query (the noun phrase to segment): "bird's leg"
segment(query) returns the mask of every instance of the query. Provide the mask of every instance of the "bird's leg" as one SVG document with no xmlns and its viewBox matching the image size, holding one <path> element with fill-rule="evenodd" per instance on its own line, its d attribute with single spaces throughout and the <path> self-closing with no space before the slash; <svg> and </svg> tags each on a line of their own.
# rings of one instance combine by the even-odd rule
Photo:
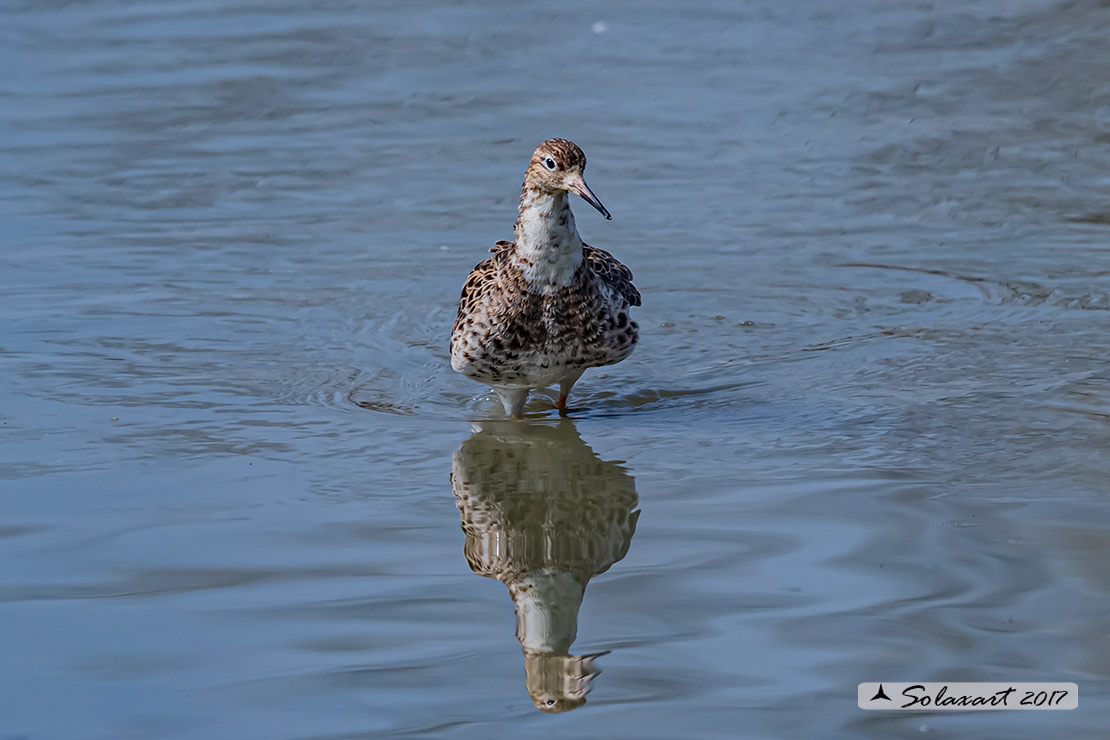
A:
<svg viewBox="0 0 1110 740">
<path fill-rule="evenodd" d="M 522 419 L 524 407 L 528 397 L 529 388 L 503 387 L 494 387 L 503 405 L 506 414 L 515 419 Z"/>
<path fill-rule="evenodd" d="M 560 412 L 560 415 L 565 415 L 568 411 L 568 401 L 570 392 L 575 383 L 581 376 L 584 370 L 579 370 L 564 377 L 560 382 L 560 394 L 559 399 L 555 406 Z"/>
</svg>

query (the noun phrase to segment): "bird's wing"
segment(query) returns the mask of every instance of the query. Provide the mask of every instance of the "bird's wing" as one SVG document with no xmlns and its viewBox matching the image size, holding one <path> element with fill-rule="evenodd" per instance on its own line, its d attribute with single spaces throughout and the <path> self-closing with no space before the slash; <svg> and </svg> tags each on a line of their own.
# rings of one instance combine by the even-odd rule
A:
<svg viewBox="0 0 1110 740">
<path fill-rule="evenodd" d="M 458 311 L 453 328 L 453 336 L 458 335 L 460 327 L 478 308 L 485 296 L 496 287 L 499 268 L 498 264 L 503 258 L 502 253 L 513 246 L 513 242 L 499 241 L 490 250 L 494 255 L 480 262 L 471 272 L 463 286 L 461 293 Z"/>
<path fill-rule="evenodd" d="M 612 288 L 631 306 L 641 306 L 641 295 L 633 284 L 633 274 L 631 270 L 606 251 L 584 243 L 584 254 L 590 265 L 601 280 Z"/>
</svg>

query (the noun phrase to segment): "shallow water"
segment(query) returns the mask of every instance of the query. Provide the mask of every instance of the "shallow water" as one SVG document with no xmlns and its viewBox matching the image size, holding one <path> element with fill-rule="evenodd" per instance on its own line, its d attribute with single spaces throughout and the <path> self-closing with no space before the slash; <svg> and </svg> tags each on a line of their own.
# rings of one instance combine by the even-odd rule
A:
<svg viewBox="0 0 1110 740">
<path fill-rule="evenodd" d="M 1103 3 L 646 3 L 595 10 L 594 4 L 205 2 L 13 0 L 0 6 L 0 320 L 0 635 L 0 738 L 202 738 L 515 737 L 1098 738 L 1109 722 L 1110 212 L 1110 8 Z M 574 138 L 590 156 L 589 180 L 615 221 L 578 205 L 579 230 L 631 266 L 644 297 L 641 346 L 628 362 L 584 376 L 567 422 L 536 399 L 527 426 L 498 424 L 496 400 L 447 368 L 446 339 L 462 279 L 495 240 L 509 236 L 522 169 L 534 144 L 550 135 Z M 1077 681 L 1080 709 L 1053 713 L 869 714 L 855 708 L 855 684 L 875 680 Z M 588 581 L 572 647 L 524 658 L 509 591 L 543 568 Z M 547 697 L 563 669 L 585 705 L 556 716 L 537 712 L 528 691 Z"/>
</svg>

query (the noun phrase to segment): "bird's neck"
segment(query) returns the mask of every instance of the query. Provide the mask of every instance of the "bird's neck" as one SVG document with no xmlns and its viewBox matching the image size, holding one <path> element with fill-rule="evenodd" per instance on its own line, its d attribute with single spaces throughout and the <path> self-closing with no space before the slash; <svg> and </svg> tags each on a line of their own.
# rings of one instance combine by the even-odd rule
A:
<svg viewBox="0 0 1110 740">
<path fill-rule="evenodd" d="M 583 598 L 585 587 L 570 574 L 549 569 L 544 569 L 530 574 L 518 582 L 507 584 L 516 606 L 517 626 L 517 635 L 525 652 L 530 654 L 535 653 L 566 655 L 575 639 L 577 631 L 578 612 Z"/>
<path fill-rule="evenodd" d="M 519 266 L 532 287 L 541 291 L 571 285 L 577 270 L 584 258 L 582 241 L 577 231 L 565 190 L 552 192 L 531 186 L 526 182 L 522 190 L 518 219 L 515 225 L 516 257 Z"/>
</svg>

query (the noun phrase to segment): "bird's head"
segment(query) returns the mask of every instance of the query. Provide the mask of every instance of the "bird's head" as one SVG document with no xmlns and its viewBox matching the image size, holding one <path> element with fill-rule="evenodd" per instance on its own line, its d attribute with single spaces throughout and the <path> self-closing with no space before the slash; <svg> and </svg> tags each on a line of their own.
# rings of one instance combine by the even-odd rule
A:
<svg viewBox="0 0 1110 740">
<path fill-rule="evenodd" d="M 576 193 L 596 209 L 607 219 L 612 219 L 611 215 L 586 184 L 584 177 L 586 158 L 582 150 L 570 140 L 554 138 L 542 142 L 533 153 L 526 175 L 526 183 L 547 192 L 566 191 Z"/>
</svg>

